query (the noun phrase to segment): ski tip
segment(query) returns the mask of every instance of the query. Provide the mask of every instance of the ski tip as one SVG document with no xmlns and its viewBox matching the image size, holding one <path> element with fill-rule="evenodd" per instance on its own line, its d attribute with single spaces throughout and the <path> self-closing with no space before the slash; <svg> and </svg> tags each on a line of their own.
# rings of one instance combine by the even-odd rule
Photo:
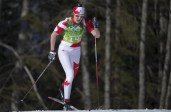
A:
<svg viewBox="0 0 171 112">
<path fill-rule="evenodd" d="M 47 98 L 51 100 L 54 99 L 52 97 L 48 96 Z"/>
</svg>

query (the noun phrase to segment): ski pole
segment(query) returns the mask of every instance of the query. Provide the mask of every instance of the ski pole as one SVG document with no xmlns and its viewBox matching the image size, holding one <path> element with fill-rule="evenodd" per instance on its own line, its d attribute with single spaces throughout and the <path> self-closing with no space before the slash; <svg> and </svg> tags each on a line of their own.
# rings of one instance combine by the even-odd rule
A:
<svg viewBox="0 0 171 112">
<path fill-rule="evenodd" d="M 97 57 L 97 51 L 96 40 L 96 36 L 95 39 L 95 56 L 96 70 L 96 78 L 97 90 L 98 104 L 99 107 L 99 87 L 98 74 L 98 70 Z M 93 21 L 96 22 L 96 18 L 94 16 Z"/>
<path fill-rule="evenodd" d="M 31 91 L 34 86 L 42 76 L 46 70 L 50 65 L 53 61 L 50 61 L 46 67 L 44 69 L 37 79 L 33 84 L 32 86 L 24 96 L 21 100 L 22 103 L 23 101 L 26 97 L 30 91 Z"/>
<path fill-rule="evenodd" d="M 97 90 L 98 103 L 98 107 L 99 105 L 99 87 L 98 74 L 98 69 L 97 58 L 97 54 L 96 41 L 96 37 L 95 40 L 95 54 L 96 66 L 96 78 Z"/>
</svg>

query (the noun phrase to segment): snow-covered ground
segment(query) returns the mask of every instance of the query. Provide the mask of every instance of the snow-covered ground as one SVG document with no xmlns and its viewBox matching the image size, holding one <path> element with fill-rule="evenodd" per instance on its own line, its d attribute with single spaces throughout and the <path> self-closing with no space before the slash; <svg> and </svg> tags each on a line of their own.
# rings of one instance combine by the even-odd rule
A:
<svg viewBox="0 0 171 112">
<path fill-rule="evenodd" d="M 124 109 L 120 109 L 116 110 L 79 110 L 76 112 L 171 112 L 171 110 L 159 109 L 151 109 L 153 110 L 149 109 L 130 109 L 132 110 Z M 37 110 L 35 111 L 18 111 L 21 112 L 65 112 L 61 110 Z M 74 112 L 72 111 L 66 111 L 69 112 Z"/>
</svg>

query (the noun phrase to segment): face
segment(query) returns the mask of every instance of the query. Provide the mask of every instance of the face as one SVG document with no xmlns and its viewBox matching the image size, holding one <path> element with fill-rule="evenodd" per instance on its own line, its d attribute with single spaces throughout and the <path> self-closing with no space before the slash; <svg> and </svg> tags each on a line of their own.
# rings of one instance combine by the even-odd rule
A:
<svg viewBox="0 0 171 112">
<path fill-rule="evenodd" d="M 75 15 L 74 13 L 73 18 L 76 23 L 80 23 L 84 16 L 85 15 Z"/>
</svg>

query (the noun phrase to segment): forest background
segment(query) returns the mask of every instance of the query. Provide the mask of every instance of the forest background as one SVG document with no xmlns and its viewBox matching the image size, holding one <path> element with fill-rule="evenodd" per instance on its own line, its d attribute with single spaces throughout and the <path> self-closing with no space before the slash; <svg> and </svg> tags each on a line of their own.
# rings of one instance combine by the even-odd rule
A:
<svg viewBox="0 0 171 112">
<path fill-rule="evenodd" d="M 90 20 L 95 16 L 99 22 L 100 26 L 101 38 L 96 40 L 97 48 L 97 63 L 95 59 L 95 41 L 91 33 L 85 32 L 82 43 L 82 54 L 79 72 L 74 81 L 72 90 L 71 99 L 73 105 L 81 109 L 87 109 L 99 107 L 106 109 L 141 109 L 145 108 L 154 109 L 171 109 L 171 99 L 170 95 L 171 89 L 171 8 L 171 0 L 83 0 L 81 1 L 86 10 L 86 15 Z M 67 17 L 71 16 L 73 7 L 77 2 L 73 0 L 0 0 L 0 111 L 19 110 L 44 110 L 48 109 L 53 110 L 57 110 L 62 108 L 62 106 L 49 100 L 48 96 L 56 97 L 59 93 L 58 88 L 65 78 L 65 75 L 57 56 L 55 61 L 49 66 L 42 76 L 36 83 L 32 90 L 26 96 L 26 94 L 49 62 L 47 57 L 50 49 L 49 38 L 57 23 Z M 56 46 L 56 50 L 62 37 L 61 35 L 57 40 Z M 24 96 L 24 101 L 20 103 L 20 101 Z M 98 71 L 96 71 L 96 65 L 98 65 Z"/>
</svg>

